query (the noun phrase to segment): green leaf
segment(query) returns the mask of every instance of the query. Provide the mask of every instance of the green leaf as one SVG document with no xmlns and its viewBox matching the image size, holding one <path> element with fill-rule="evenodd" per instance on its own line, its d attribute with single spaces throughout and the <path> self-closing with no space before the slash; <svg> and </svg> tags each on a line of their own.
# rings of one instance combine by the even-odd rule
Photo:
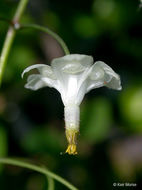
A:
<svg viewBox="0 0 142 190">
<path fill-rule="evenodd" d="M 0 157 L 6 157 L 7 155 L 8 150 L 7 135 L 6 131 L 4 127 L 0 125 Z M 0 167 L 0 171 L 1 173 L 3 167 L 1 164 Z"/>
<path fill-rule="evenodd" d="M 90 142 L 94 143 L 95 142 L 101 141 L 105 139 L 109 133 L 112 122 L 112 114 L 111 105 L 109 102 L 109 101 L 102 97 L 103 98 L 97 98 L 90 101 L 86 103 L 83 107 L 81 115 L 81 135 Z"/>
</svg>

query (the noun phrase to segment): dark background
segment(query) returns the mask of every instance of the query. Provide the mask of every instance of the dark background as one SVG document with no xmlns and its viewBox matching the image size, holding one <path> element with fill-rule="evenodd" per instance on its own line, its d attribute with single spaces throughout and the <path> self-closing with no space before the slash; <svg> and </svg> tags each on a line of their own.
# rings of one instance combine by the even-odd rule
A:
<svg viewBox="0 0 142 190">
<path fill-rule="evenodd" d="M 94 61 L 100 60 L 103 61 L 113 68 L 121 77 L 123 91 L 116 91 L 105 88 L 105 87 L 93 90 L 86 95 L 81 105 L 80 134 L 78 140 L 78 155 L 74 156 L 64 154 L 67 145 L 64 132 L 64 126 L 63 105 L 59 93 L 54 89 L 48 88 L 44 88 L 37 91 L 33 91 L 23 88 L 26 81 L 26 77 L 22 81 L 21 76 L 22 71 L 28 66 L 39 63 L 50 64 L 51 59 L 64 55 L 57 42 L 51 37 L 44 33 L 30 29 L 22 30 L 18 32 L 10 53 L 4 75 L 2 86 L 0 90 L 0 157 L 22 157 L 27 158 L 35 163 L 44 165 L 48 168 L 66 179 L 82 190 L 88 189 L 93 190 L 106 189 L 104 190 L 119 189 L 142 189 L 142 124 L 142 40 L 141 36 L 142 32 L 142 9 L 139 1 L 135 0 L 74 0 L 70 1 L 64 0 L 30 0 L 27 8 L 21 20 L 21 23 L 36 23 L 42 25 L 47 26 L 61 36 L 67 44 L 71 52 L 90 55 L 94 56 Z M 0 164 L 0 189 L 5 190 L 43 190 L 47 189 L 47 182 L 45 177 L 32 171 L 10 166 L 2 167 Z M 0 16 L 8 19 L 12 19 L 18 1 L 10 0 L 0 0 Z M 0 21 L 0 49 L 2 47 L 9 24 Z M 124 182 L 136 183 L 138 187 L 113 187 L 113 182 L 126 183 Z M 56 189 L 68 189 L 59 183 L 55 182 Z"/>
</svg>

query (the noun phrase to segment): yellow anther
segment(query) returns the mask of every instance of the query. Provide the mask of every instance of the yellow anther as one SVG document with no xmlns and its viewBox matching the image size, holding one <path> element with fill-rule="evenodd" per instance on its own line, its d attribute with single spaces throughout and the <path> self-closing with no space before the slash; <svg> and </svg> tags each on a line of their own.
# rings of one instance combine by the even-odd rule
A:
<svg viewBox="0 0 142 190">
<path fill-rule="evenodd" d="M 66 153 L 74 155 L 77 154 L 76 145 L 76 139 L 78 131 L 74 129 L 66 129 L 66 137 L 68 142 L 68 146 L 66 150 Z"/>
<path fill-rule="evenodd" d="M 74 155 L 77 154 L 76 147 L 76 145 L 74 144 L 69 144 L 66 150 L 66 153 Z"/>
</svg>

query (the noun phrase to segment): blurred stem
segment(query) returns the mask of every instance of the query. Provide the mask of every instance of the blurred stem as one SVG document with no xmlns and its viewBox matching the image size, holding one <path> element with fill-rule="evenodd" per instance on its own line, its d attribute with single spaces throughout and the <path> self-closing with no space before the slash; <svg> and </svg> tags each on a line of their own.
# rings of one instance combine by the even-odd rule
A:
<svg viewBox="0 0 142 190">
<path fill-rule="evenodd" d="M 61 37 L 51 30 L 49 28 L 45 27 L 35 24 L 25 24 L 27 25 L 23 25 L 19 28 L 30 28 L 34 29 L 39 30 L 46 33 L 50 35 L 55 39 L 57 40 L 57 41 L 63 49 L 66 55 L 70 54 L 69 50 L 67 46 Z"/>
<path fill-rule="evenodd" d="M 54 190 L 54 180 L 50 177 L 47 176 L 48 184 L 48 190 Z"/>
<path fill-rule="evenodd" d="M 14 16 L 12 21 L 13 25 L 14 26 L 10 26 L 7 33 L 4 44 L 2 50 L 0 58 L 0 86 L 2 82 L 2 78 L 4 70 L 7 60 L 12 44 L 16 33 L 16 27 L 20 24 L 18 23 L 25 9 L 28 2 L 28 0 L 20 0 Z"/>
<path fill-rule="evenodd" d="M 50 171 L 49 170 L 42 167 L 25 162 L 14 159 L 6 158 L 0 158 L 0 163 L 13 165 L 25 168 L 30 169 L 43 174 L 50 177 L 51 178 L 55 179 L 56 180 L 61 183 L 67 187 L 71 190 L 78 190 L 77 188 L 63 178 Z"/>
</svg>

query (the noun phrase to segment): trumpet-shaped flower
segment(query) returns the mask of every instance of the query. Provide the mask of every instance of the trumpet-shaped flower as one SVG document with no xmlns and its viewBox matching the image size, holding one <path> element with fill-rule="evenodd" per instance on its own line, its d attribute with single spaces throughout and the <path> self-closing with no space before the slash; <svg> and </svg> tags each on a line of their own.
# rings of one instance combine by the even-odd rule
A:
<svg viewBox="0 0 142 190">
<path fill-rule="evenodd" d="M 93 60 L 92 56 L 83 55 L 77 54 L 71 54 L 59 58 L 53 59 L 50 66 L 43 64 L 39 64 L 31 66 L 27 68 L 23 71 L 22 76 L 27 72 L 33 69 L 37 68 L 40 74 L 33 74 L 28 77 L 25 87 L 29 89 L 36 90 L 46 86 L 55 88 L 60 92 L 63 103 L 65 107 L 64 108 L 66 135 L 68 142 L 68 147 L 66 152 L 70 154 L 77 154 L 76 147 L 76 137 L 79 130 L 80 106 L 80 102 L 81 104 L 83 98 L 86 93 L 93 89 L 105 86 L 112 89 L 121 90 L 120 78 L 118 74 L 117 74 L 107 65 L 103 61 L 98 61 L 93 64 Z"/>
</svg>

